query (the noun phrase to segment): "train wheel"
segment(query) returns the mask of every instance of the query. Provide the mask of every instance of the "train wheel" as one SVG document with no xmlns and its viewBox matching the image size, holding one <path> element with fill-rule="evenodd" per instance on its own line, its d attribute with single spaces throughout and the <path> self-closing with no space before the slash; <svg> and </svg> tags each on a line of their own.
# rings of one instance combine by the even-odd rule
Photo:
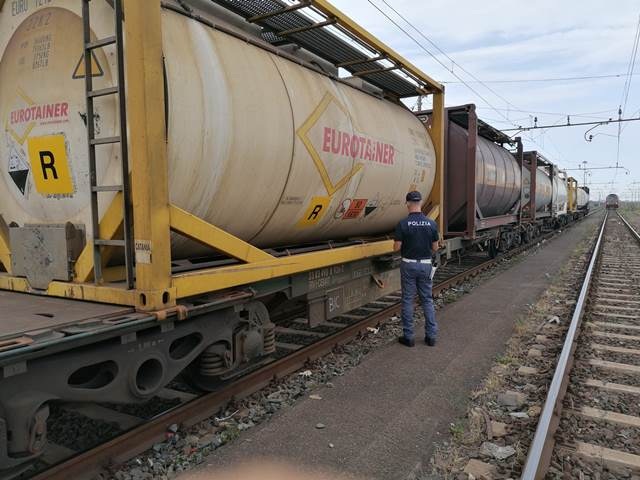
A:
<svg viewBox="0 0 640 480">
<path fill-rule="evenodd" d="M 494 239 L 489 241 L 488 249 L 488 253 L 490 258 L 494 258 L 496 257 L 498 253 L 498 248 L 497 243 Z"/>
</svg>

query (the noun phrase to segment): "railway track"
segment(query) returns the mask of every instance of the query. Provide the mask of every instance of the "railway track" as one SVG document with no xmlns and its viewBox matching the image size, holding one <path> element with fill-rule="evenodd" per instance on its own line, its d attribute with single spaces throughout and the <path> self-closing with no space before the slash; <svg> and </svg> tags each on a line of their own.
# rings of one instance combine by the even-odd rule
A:
<svg viewBox="0 0 640 480">
<path fill-rule="evenodd" d="M 49 435 L 49 448 L 37 466 L 38 474 L 27 473 L 17 478 L 53 479 L 90 478 L 109 466 L 121 464 L 166 438 L 167 432 L 173 425 L 191 426 L 214 415 L 232 399 L 242 398 L 265 387 L 275 379 L 281 378 L 303 367 L 306 363 L 327 354 L 337 345 L 344 344 L 369 328 L 378 325 L 400 312 L 399 292 L 382 298 L 315 328 L 308 327 L 305 319 L 294 314 L 276 323 L 276 355 L 240 378 L 223 385 L 215 392 L 202 394 L 186 388 L 178 381 L 163 390 L 160 395 L 141 405 L 77 404 L 62 404 L 54 408 L 48 425 L 53 434 Z M 446 289 L 461 283 L 507 259 L 519 254 L 544 239 L 550 239 L 557 231 L 547 233 L 530 244 L 521 246 L 493 259 L 487 259 L 486 254 L 471 254 L 449 263 L 438 270 L 434 279 L 434 296 Z"/>
<path fill-rule="evenodd" d="M 609 479 L 639 478 L 640 470 L 640 236 L 626 218 L 611 210 L 604 219 L 555 371 L 521 478 L 527 480 L 546 478 Z"/>
</svg>

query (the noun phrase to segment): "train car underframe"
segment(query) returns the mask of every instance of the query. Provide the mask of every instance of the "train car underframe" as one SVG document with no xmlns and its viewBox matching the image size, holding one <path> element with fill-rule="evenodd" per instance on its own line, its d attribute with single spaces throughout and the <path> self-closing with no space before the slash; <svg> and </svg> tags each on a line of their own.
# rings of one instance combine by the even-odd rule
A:
<svg viewBox="0 0 640 480">
<path fill-rule="evenodd" d="M 159 321 L 157 315 L 115 308 L 121 312 L 89 317 L 69 325 L 62 313 L 71 300 L 60 300 L 48 305 L 50 316 L 60 315 L 62 321 L 59 326 L 20 337 L 15 344 L 23 348 L 9 350 L 6 344 L 0 352 L 0 365 L 4 371 L 0 393 L 0 464 L 5 468 L 14 467 L 41 453 L 46 444 L 46 423 L 50 401 L 135 403 L 147 400 L 183 371 L 194 385 L 209 391 L 249 369 L 273 359 L 270 355 L 275 352 L 275 319 L 283 312 L 297 312 L 312 325 L 317 325 L 399 289 L 398 261 L 387 255 L 313 270 L 245 286 L 241 289 L 200 297 L 196 300 L 180 302 L 174 313 Z M 19 321 L 21 311 L 18 306 L 16 314 Z M 38 310 L 38 305 L 30 307 L 29 311 Z M 30 303 L 39 304 L 37 298 Z M 92 304 L 78 306 L 90 308 Z"/>
</svg>

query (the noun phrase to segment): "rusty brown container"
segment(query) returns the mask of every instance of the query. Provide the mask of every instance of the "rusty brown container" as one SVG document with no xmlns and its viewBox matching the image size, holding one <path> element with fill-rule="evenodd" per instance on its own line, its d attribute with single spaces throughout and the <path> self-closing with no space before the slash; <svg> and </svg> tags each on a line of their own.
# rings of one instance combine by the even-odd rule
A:
<svg viewBox="0 0 640 480">
<path fill-rule="evenodd" d="M 515 213 L 521 193 L 521 168 L 515 156 L 508 150 L 497 143 L 513 141 L 477 118 L 474 105 L 466 105 L 461 107 L 453 107 L 447 110 L 448 117 L 446 143 L 446 213 L 448 221 L 448 230 L 452 232 L 465 232 L 470 235 L 473 230 L 488 228 L 513 221 L 510 214 Z M 470 221 L 475 224 L 469 226 Z M 475 203 L 473 200 L 475 190 Z"/>
</svg>

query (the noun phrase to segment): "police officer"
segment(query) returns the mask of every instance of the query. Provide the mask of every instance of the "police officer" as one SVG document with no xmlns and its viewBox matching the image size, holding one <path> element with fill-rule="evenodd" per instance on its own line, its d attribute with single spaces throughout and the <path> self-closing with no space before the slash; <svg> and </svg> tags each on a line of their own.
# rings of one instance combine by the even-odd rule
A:
<svg viewBox="0 0 640 480">
<path fill-rule="evenodd" d="M 432 294 L 432 253 L 437 250 L 439 237 L 436 223 L 421 212 L 422 197 L 419 191 L 411 191 L 405 196 L 409 215 L 398 223 L 395 232 L 394 251 L 401 250 L 402 259 L 401 263 L 402 315 L 403 336 L 398 339 L 400 343 L 411 348 L 415 345 L 414 334 L 414 321 L 413 317 L 416 292 L 419 296 L 422 304 L 425 320 L 425 343 L 430 346 L 434 346 L 436 342 L 437 330 Z"/>
</svg>

